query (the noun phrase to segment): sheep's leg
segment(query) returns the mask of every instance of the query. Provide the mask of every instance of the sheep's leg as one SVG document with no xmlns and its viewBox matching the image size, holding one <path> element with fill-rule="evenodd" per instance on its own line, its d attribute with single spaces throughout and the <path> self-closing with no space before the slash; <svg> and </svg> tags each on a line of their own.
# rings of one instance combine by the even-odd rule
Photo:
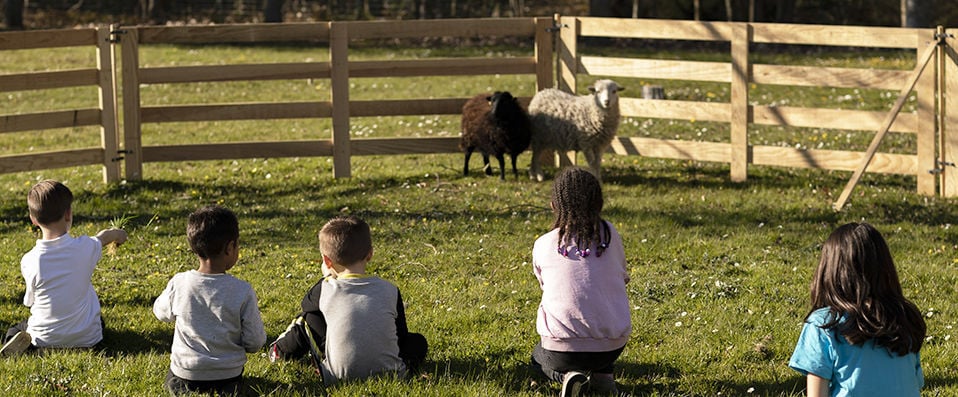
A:
<svg viewBox="0 0 958 397">
<path fill-rule="evenodd" d="M 474 149 L 473 147 L 467 147 L 465 150 L 465 158 L 463 170 L 463 176 L 468 176 L 469 162 L 471 155 Z"/>
<path fill-rule="evenodd" d="M 492 175 L 492 172 L 489 160 L 489 156 L 488 153 L 482 152 L 483 161 L 484 165 L 484 170 L 486 175 Z"/>
<path fill-rule="evenodd" d="M 543 181 L 543 176 L 540 161 L 540 157 L 542 156 L 543 150 L 540 148 L 532 147 L 532 157 L 529 170 L 530 178 L 539 182 Z"/>
<path fill-rule="evenodd" d="M 592 147 L 594 148 L 589 148 L 584 151 L 584 155 L 592 173 L 596 176 L 597 179 L 601 181 L 601 156 L 604 148 L 598 147 L 600 148 Z"/>
<path fill-rule="evenodd" d="M 510 154 L 511 158 L 511 163 L 514 175 L 516 179 L 517 181 L 518 179 L 518 173 L 516 165 L 518 155 L 516 154 Z"/>
<path fill-rule="evenodd" d="M 504 154 L 499 152 L 496 156 L 496 157 L 499 163 L 500 169 L 500 180 L 505 180 L 505 163 Z"/>
</svg>

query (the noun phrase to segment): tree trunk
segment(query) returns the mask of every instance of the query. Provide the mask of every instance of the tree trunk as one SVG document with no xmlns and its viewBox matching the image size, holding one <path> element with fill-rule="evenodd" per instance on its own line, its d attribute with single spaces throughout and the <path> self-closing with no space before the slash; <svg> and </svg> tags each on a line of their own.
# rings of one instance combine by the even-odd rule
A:
<svg viewBox="0 0 958 397">
<path fill-rule="evenodd" d="M 933 1 L 927 0 L 901 0 L 904 4 L 903 10 L 905 13 L 903 17 L 904 26 L 912 28 L 924 28 L 931 27 L 931 23 L 929 15 L 933 15 Z"/>
<path fill-rule="evenodd" d="M 6 0 L 5 15 L 6 27 L 9 29 L 17 29 L 19 30 L 24 28 L 23 21 L 24 6 L 25 0 Z"/>
<path fill-rule="evenodd" d="M 264 7 L 264 21 L 268 23 L 279 23 L 283 22 L 283 13 L 282 11 L 285 0 L 266 0 Z"/>
</svg>

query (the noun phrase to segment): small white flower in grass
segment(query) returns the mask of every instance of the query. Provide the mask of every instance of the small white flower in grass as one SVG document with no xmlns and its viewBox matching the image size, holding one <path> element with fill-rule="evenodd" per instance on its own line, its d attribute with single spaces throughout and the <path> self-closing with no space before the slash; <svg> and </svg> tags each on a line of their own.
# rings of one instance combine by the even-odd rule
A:
<svg viewBox="0 0 958 397">
<path fill-rule="evenodd" d="M 679 321 L 675 323 L 675 327 L 679 327 L 683 326 L 683 323 L 680 321 Z"/>
<path fill-rule="evenodd" d="M 487 308 L 487 306 L 486 305 L 482 305 L 478 308 L 481 310 L 483 310 Z"/>
<path fill-rule="evenodd" d="M 754 392 L 755 390 L 754 386 L 749 388 L 745 391 L 750 394 Z"/>
</svg>

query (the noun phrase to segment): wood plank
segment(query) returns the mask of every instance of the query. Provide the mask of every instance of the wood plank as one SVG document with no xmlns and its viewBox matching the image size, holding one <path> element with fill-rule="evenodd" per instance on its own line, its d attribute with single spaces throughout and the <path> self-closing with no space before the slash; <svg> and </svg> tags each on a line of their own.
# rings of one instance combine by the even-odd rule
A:
<svg viewBox="0 0 958 397">
<path fill-rule="evenodd" d="M 883 48 L 916 48 L 920 29 L 912 29 L 904 28 L 821 25 L 753 23 L 754 32 L 752 42 L 759 43 L 795 44 Z"/>
<path fill-rule="evenodd" d="M 38 153 L 0 156 L 0 173 L 11 173 L 80 166 L 93 165 L 101 164 L 103 156 L 103 150 L 99 148 L 86 148 L 73 150 L 44 152 Z"/>
<path fill-rule="evenodd" d="M 122 97 L 124 158 L 124 177 L 128 180 L 142 180 L 142 155 L 140 94 L 138 36 L 140 30 L 132 29 L 126 32 L 120 44 L 121 48 Z"/>
<path fill-rule="evenodd" d="M 749 81 L 751 80 L 749 62 L 749 44 L 751 40 L 751 29 L 749 25 L 744 23 L 737 23 L 732 25 L 731 62 L 732 71 L 731 76 L 730 101 L 730 134 L 731 152 L 730 179 L 734 182 L 744 182 L 747 178 L 747 169 L 749 161 L 749 148 L 748 135 L 750 110 L 749 103 Z"/>
<path fill-rule="evenodd" d="M 327 140 L 308 140 L 306 141 L 276 141 L 219 143 L 180 145 L 148 146 L 143 147 L 143 157 L 145 162 L 167 162 L 205 160 L 217 160 L 259 158 L 307 157 L 320 156 L 332 156 L 332 143 Z"/>
<path fill-rule="evenodd" d="M 333 151 L 333 173 L 335 178 L 345 178 L 351 176 L 351 166 L 350 119 L 351 113 L 350 109 L 348 44 L 350 39 L 347 23 L 330 22 L 330 53 L 331 75 L 331 99 L 332 103 L 331 114 L 333 131 L 332 135 Z"/>
<path fill-rule="evenodd" d="M 117 26 L 101 27 L 97 29 L 97 40 L 98 100 L 100 111 L 100 123 L 101 146 L 103 150 L 103 157 L 101 161 L 103 165 L 103 179 L 105 183 L 111 183 L 119 181 L 121 172 L 120 161 L 118 129 L 119 125 L 117 112 L 115 74 L 117 69 L 114 63 L 115 58 L 114 45 L 110 40 L 111 36 L 111 30 Z"/>
<path fill-rule="evenodd" d="M 861 152 L 811 149 L 804 150 L 787 147 L 763 146 L 753 146 L 752 151 L 752 164 L 796 168 L 808 168 L 847 171 L 853 171 L 865 159 L 865 153 Z M 876 153 L 868 166 L 867 171 L 873 173 L 914 175 L 917 171 L 917 156 L 913 155 L 880 153 Z"/>
<path fill-rule="evenodd" d="M 910 71 L 881 69 L 866 69 L 802 66 L 753 64 L 752 68 L 753 72 L 752 81 L 757 84 L 766 84 L 796 86 L 815 86 L 861 88 L 870 88 L 892 90 L 896 90 L 905 84 Z"/>
<path fill-rule="evenodd" d="M 578 19 L 581 24 L 581 36 L 600 37 L 638 38 L 651 39 L 718 41 L 731 41 L 731 25 L 726 22 L 704 22 L 673 20 L 583 17 Z"/>
<path fill-rule="evenodd" d="M 270 80 L 315 79 L 325 79 L 330 77 L 330 68 L 328 63 L 287 63 L 253 64 L 215 65 L 170 67 L 140 68 L 140 84 L 186 83 L 205 82 Z"/>
<path fill-rule="evenodd" d="M 357 21 L 347 23 L 348 35 L 352 40 L 387 38 L 459 37 L 481 37 L 492 36 L 499 37 L 534 36 L 535 22 L 534 18 L 474 18 L 470 19 L 401 20 Z"/>
<path fill-rule="evenodd" d="M 550 18 L 536 18 L 535 37 L 535 51 L 536 69 L 535 73 L 537 78 L 536 91 L 554 87 L 554 69 L 556 64 L 554 59 L 554 35 L 551 31 L 553 24 L 557 22 Z"/>
<path fill-rule="evenodd" d="M 305 118 L 313 118 L 332 117 L 332 105 L 328 102 L 287 102 L 285 103 L 257 103 L 235 104 L 185 105 L 146 107 L 141 108 L 141 122 L 152 123 L 198 121 L 255 120 Z"/>
<path fill-rule="evenodd" d="M 430 59 L 388 61 L 384 60 L 370 61 L 353 61 L 348 64 L 350 77 L 395 77 L 428 76 L 486 75 L 501 74 L 533 74 L 536 70 L 536 61 L 534 57 L 488 58 L 471 57 L 465 58 Z"/>
<path fill-rule="evenodd" d="M 662 139 L 638 137 L 618 137 L 612 141 L 611 149 L 612 153 L 623 155 L 638 155 L 646 157 L 728 163 L 731 154 L 731 145 L 727 143 Z"/>
<path fill-rule="evenodd" d="M 307 42 L 328 41 L 329 37 L 328 23 L 296 23 L 264 24 L 241 24 L 194 26 L 167 26 L 131 27 L 123 28 L 128 32 L 134 30 L 138 32 L 138 42 L 142 44 L 161 44 L 165 43 L 176 44 L 223 43 L 255 43 L 278 42 L 292 42 L 303 41 Z"/>
<path fill-rule="evenodd" d="M 570 93 L 576 93 L 576 75 L 579 69 L 579 64 L 577 50 L 577 39 L 579 35 L 579 19 L 574 17 L 562 17 L 560 20 L 561 29 L 557 38 L 558 64 L 557 77 L 558 79 L 556 88 L 562 91 Z"/>
<path fill-rule="evenodd" d="M 624 97 L 620 99 L 620 111 L 623 117 L 661 118 L 684 120 L 729 122 L 730 112 L 729 103 L 721 102 L 682 101 L 676 100 L 658 100 Z"/>
<path fill-rule="evenodd" d="M 942 140 L 941 155 L 945 165 L 939 166 L 943 169 L 942 186 L 942 196 L 947 197 L 958 197 L 958 146 L 958 49 L 958 40 L 954 37 L 946 37 L 942 62 L 943 70 L 942 79 L 944 114 L 941 133 Z"/>
<path fill-rule="evenodd" d="M 878 129 L 887 114 L 885 111 L 871 111 L 792 107 L 782 106 L 752 106 L 752 120 L 755 124 L 800 127 L 874 131 Z M 904 133 L 913 133 L 917 131 L 917 117 L 915 113 L 901 113 L 895 120 L 889 131 Z"/>
<path fill-rule="evenodd" d="M 578 72 L 593 75 L 675 80 L 690 81 L 730 82 L 732 68 L 730 63 L 666 60 L 606 57 L 580 56 Z"/>
<path fill-rule="evenodd" d="M 101 118 L 101 111 L 98 109 L 79 109 L 73 110 L 45 112 L 25 114 L 9 115 L 4 115 L 0 116 L 0 133 L 6 133 L 23 131 L 40 130 L 59 128 L 67 128 L 99 125 Z"/>
<path fill-rule="evenodd" d="M 352 140 L 352 155 L 390 155 L 413 154 L 450 153 L 456 153 L 460 152 L 458 146 L 460 139 L 459 137 L 432 137 L 430 138 L 376 138 L 356 139 Z"/>
<path fill-rule="evenodd" d="M 78 69 L 76 70 L 71 70 L 48 72 L 37 72 L 21 74 L 16 74 L 0 75 L 0 92 L 50 89 L 94 85 L 98 84 L 97 69 Z"/>
<path fill-rule="evenodd" d="M 929 65 L 919 78 L 916 88 L 916 93 L 917 149 L 917 193 L 931 197 L 936 194 L 936 184 L 937 176 L 933 171 L 937 168 L 936 147 L 936 107 L 937 95 L 935 87 L 937 79 L 936 72 L 937 65 Z M 918 37 L 920 49 L 927 42 L 935 42 L 935 30 L 926 30 Z M 937 48 L 937 56 L 941 54 L 941 48 Z M 921 55 L 919 49 L 916 57 Z M 931 61 L 937 63 L 937 58 Z"/>
<path fill-rule="evenodd" d="M 5 50 L 14 50 L 69 47 L 82 46 L 94 46 L 96 43 L 96 30 L 92 28 L 85 28 L 81 29 L 39 30 L 0 32 L 0 51 Z"/>
<path fill-rule="evenodd" d="M 355 117 L 384 116 L 419 115 L 454 114 L 461 114 L 462 108 L 468 98 L 450 98 L 448 99 L 421 99 L 399 100 L 355 101 L 350 102 L 350 116 Z"/>
</svg>

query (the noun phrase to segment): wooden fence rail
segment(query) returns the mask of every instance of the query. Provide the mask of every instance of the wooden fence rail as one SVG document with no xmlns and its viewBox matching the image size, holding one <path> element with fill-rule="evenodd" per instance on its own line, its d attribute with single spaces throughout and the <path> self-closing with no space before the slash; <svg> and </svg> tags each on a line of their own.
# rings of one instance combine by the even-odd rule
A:
<svg viewBox="0 0 958 397">
<path fill-rule="evenodd" d="M 750 85 L 773 85 L 900 90 L 913 71 L 755 63 L 756 44 L 796 45 L 912 49 L 917 55 L 938 41 L 935 30 L 921 29 L 564 17 L 442 20 L 347 22 L 166 27 L 126 27 L 118 30 L 122 68 L 123 148 L 126 179 L 141 179 L 143 162 L 151 162 L 266 157 L 333 156 L 334 177 L 350 177 L 350 155 L 457 152 L 457 137 L 350 139 L 350 117 L 458 114 L 467 98 L 350 100 L 350 78 L 519 74 L 536 75 L 537 90 L 553 86 L 573 93 L 581 76 L 598 76 L 721 83 L 730 85 L 729 103 L 621 98 L 622 116 L 722 122 L 730 126 L 729 140 L 718 142 L 622 136 L 613 142 L 612 152 L 619 154 L 730 163 L 732 181 L 745 181 L 749 164 L 853 171 L 866 158 L 863 152 L 754 145 L 749 142 L 749 130 L 758 125 L 874 131 L 881 128 L 887 112 L 753 104 L 749 97 Z M 52 154 L 0 156 L 0 172 L 103 163 L 106 181 L 118 180 L 115 99 L 112 76 L 115 70 L 108 28 L 67 31 L 0 33 L 0 50 L 64 46 L 95 46 L 101 62 L 97 69 L 0 75 L 0 91 L 43 89 L 91 84 L 100 86 L 101 108 L 0 116 L 0 133 L 83 125 L 102 125 L 104 147 Z M 867 165 L 867 172 L 915 175 L 920 194 L 958 195 L 958 152 L 958 134 L 947 134 L 948 126 L 958 126 L 954 104 L 958 102 L 958 59 L 953 36 L 942 41 L 932 66 L 925 69 L 915 84 L 916 110 L 894 116 L 889 131 L 917 134 L 917 151 L 912 154 L 876 153 Z M 141 85 L 287 79 L 328 79 L 331 95 L 329 101 L 151 106 L 140 103 Z M 283 119 L 332 119 L 332 139 L 142 146 L 143 123 Z M 329 59 L 319 62 L 159 67 L 141 67 L 139 60 L 141 45 L 216 43 L 305 43 L 328 46 Z M 410 60 L 350 60 L 350 46 L 359 39 L 492 36 L 534 39 L 534 54 L 522 58 L 471 57 Z M 576 50 L 582 37 L 710 41 L 730 44 L 729 62 L 711 62 L 592 56 Z"/>
</svg>

